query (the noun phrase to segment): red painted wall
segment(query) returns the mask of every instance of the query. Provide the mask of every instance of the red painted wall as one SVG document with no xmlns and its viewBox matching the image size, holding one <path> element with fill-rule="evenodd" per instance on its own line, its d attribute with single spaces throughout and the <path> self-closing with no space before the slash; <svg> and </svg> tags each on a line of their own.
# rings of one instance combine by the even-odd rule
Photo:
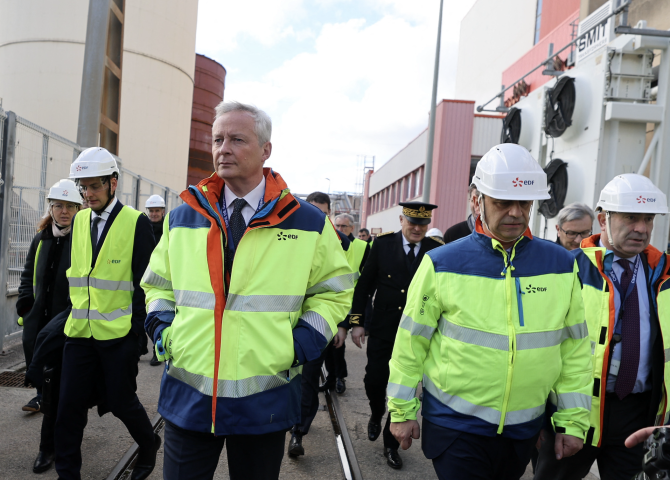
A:
<svg viewBox="0 0 670 480">
<path fill-rule="evenodd" d="M 213 159 L 211 151 L 211 133 L 216 105 L 222 101 L 224 96 L 226 69 L 217 62 L 203 55 L 196 54 L 195 81 L 193 99 L 191 132 L 189 154 L 187 185 L 194 185 L 213 173 Z"/>
<path fill-rule="evenodd" d="M 549 34 L 566 20 L 569 19 L 579 18 L 579 12 L 581 0 L 543 0 L 540 31 L 540 41 Z"/>
<path fill-rule="evenodd" d="M 540 40 L 537 44 L 518 60 L 505 70 L 502 75 L 502 85 L 509 86 L 542 62 L 546 60 L 550 43 L 554 43 L 554 52 L 556 52 L 571 41 L 572 28 L 570 24 L 579 18 L 579 7 L 569 15 L 553 30 Z M 541 75 L 545 67 L 540 67 L 525 78 L 526 83 L 530 85 L 530 91 L 537 89 L 551 79 L 551 76 Z M 565 61 L 569 53 L 569 48 L 558 56 Z M 512 88 L 505 93 L 505 100 L 509 99 L 513 95 Z"/>
<path fill-rule="evenodd" d="M 436 115 L 436 123 L 431 182 L 430 202 L 439 206 L 433 213 L 433 220 L 429 228 L 435 227 L 440 229 L 443 233 L 448 228 L 456 223 L 463 221 L 467 202 L 467 195 L 463 194 L 463 185 L 467 189 L 470 167 L 472 143 L 474 101 L 452 100 L 444 100 L 437 106 Z"/>
</svg>

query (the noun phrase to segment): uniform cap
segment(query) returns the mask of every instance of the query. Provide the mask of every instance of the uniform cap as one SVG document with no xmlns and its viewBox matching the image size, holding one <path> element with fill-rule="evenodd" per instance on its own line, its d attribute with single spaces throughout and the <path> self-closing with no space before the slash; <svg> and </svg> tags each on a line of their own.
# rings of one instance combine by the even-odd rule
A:
<svg viewBox="0 0 670 480">
<path fill-rule="evenodd" d="M 415 201 L 410 202 L 401 202 L 399 205 L 403 207 L 402 214 L 412 223 L 420 225 L 426 225 L 430 223 L 432 219 L 432 210 L 438 208 L 437 205 Z"/>
</svg>

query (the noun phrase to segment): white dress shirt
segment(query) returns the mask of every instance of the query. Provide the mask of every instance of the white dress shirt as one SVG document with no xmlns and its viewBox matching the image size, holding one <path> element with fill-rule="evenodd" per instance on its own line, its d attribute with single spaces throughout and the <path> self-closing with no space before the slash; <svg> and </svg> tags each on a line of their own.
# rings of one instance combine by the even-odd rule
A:
<svg viewBox="0 0 670 480">
<path fill-rule="evenodd" d="M 405 238 L 403 233 L 402 237 L 403 243 L 403 247 L 405 254 L 408 254 L 410 248 L 409 244 L 410 242 Z M 415 256 L 419 256 L 418 255 L 420 248 L 421 242 L 419 242 L 415 244 L 414 251 Z"/>
<path fill-rule="evenodd" d="M 638 296 L 640 320 L 640 353 L 637 377 L 632 393 L 639 393 L 650 390 L 652 386 L 650 373 L 651 369 L 651 328 L 649 304 L 646 277 L 641 258 L 637 256 L 627 259 L 631 264 L 631 270 L 634 271 L 636 260 L 638 264 L 638 269 L 635 286 Z M 621 258 L 608 249 L 605 258 L 612 254 L 612 270 L 605 272 L 612 279 L 612 271 L 620 283 L 624 269 L 618 262 Z M 618 289 L 614 287 L 615 319 L 618 321 L 621 304 L 621 298 Z M 615 385 L 617 376 L 609 373 L 607 383 L 606 392 L 614 392 Z M 618 342 L 614 349 L 613 360 L 621 362 L 622 342 Z M 600 246 L 605 248 L 601 241 Z"/>
<path fill-rule="evenodd" d="M 266 183 L 264 175 L 261 181 L 252 191 L 242 198 L 248 203 L 243 208 L 241 213 L 245 221 L 245 224 L 248 225 L 250 220 L 256 212 L 260 202 L 264 195 Z M 233 212 L 233 208 L 232 203 L 238 198 L 225 184 L 224 189 L 224 197 L 228 214 L 229 220 Z"/>
<path fill-rule="evenodd" d="M 95 218 L 100 217 L 101 219 L 97 226 L 98 232 L 97 236 L 96 241 L 99 240 L 102 233 L 104 229 L 106 222 L 110 215 L 118 200 L 115 196 L 112 201 L 103 211 L 99 216 L 95 211 L 92 211 L 91 216 L 91 224 Z"/>
</svg>

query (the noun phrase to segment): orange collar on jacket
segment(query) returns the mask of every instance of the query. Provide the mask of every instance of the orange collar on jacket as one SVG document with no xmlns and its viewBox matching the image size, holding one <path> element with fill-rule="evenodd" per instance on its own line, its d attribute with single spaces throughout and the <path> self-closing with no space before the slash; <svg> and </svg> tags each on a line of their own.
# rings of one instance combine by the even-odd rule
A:
<svg viewBox="0 0 670 480">
<path fill-rule="evenodd" d="M 649 267 L 653 269 L 657 267 L 664 253 L 660 251 L 651 245 L 648 245 L 642 253 L 646 256 Z M 601 234 L 595 234 L 587 238 L 583 239 L 580 245 L 580 248 L 605 248 L 600 246 L 600 242 Z"/>
</svg>

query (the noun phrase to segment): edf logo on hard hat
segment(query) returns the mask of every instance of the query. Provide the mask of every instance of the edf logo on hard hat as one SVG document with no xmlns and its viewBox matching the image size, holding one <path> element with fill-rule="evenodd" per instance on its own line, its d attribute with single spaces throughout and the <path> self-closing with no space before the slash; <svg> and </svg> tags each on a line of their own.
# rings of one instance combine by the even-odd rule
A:
<svg viewBox="0 0 670 480">
<path fill-rule="evenodd" d="M 640 195 L 637 199 L 637 202 L 640 203 L 652 203 L 656 202 L 656 199 L 654 198 L 646 198 Z"/>
<path fill-rule="evenodd" d="M 512 181 L 514 187 L 522 187 L 525 185 L 529 186 L 534 184 L 534 180 L 522 180 L 517 177 L 516 179 Z"/>
<path fill-rule="evenodd" d="M 88 166 L 77 165 L 76 167 L 76 171 L 81 171 L 89 168 L 88 167 Z"/>
</svg>

